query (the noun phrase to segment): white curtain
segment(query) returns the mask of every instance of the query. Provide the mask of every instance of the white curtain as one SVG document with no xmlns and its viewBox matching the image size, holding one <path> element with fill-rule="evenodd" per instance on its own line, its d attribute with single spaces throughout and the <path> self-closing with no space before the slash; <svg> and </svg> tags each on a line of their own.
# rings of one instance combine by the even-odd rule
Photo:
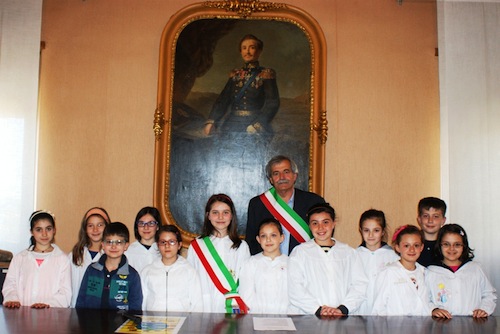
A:
<svg viewBox="0 0 500 334">
<path fill-rule="evenodd" d="M 437 2 L 438 16 L 439 64 L 441 108 L 441 123 L 442 195 L 449 207 L 448 222 L 461 224 L 468 233 L 470 245 L 475 249 L 476 261 L 480 262 L 497 290 L 500 289 L 500 190 L 500 1 L 441 1 Z M 500 314 L 498 307 L 494 314 Z"/>
<path fill-rule="evenodd" d="M 35 192 L 36 149 L 37 133 L 37 110 L 40 44 L 42 0 L 0 0 L 0 155 L 1 159 L 0 168 L 0 248 L 16 253 L 29 245 L 29 228 L 28 219 L 34 208 Z"/>
</svg>

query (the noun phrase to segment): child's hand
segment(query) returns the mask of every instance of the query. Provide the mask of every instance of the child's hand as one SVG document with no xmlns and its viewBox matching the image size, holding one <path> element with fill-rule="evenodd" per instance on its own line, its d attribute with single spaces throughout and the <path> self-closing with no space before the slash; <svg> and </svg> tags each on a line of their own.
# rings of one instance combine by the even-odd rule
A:
<svg viewBox="0 0 500 334">
<path fill-rule="evenodd" d="M 446 310 L 437 308 L 432 311 L 432 315 L 433 317 L 442 318 L 450 319 L 452 318 L 451 314 Z"/>
<path fill-rule="evenodd" d="M 34 304 L 30 307 L 37 309 L 49 308 L 50 306 L 50 305 L 42 303 L 36 303 Z"/>
<path fill-rule="evenodd" d="M 20 308 L 21 305 L 20 302 L 16 301 L 7 301 L 3 303 L 4 307 L 9 308 Z"/>
<path fill-rule="evenodd" d="M 343 316 L 343 313 L 337 308 L 331 307 L 324 305 L 326 306 L 322 306 L 321 312 L 320 315 L 323 316 Z"/>
<path fill-rule="evenodd" d="M 474 309 L 472 316 L 475 318 L 481 318 L 488 317 L 488 313 L 481 309 L 476 309 L 475 311 Z"/>
</svg>

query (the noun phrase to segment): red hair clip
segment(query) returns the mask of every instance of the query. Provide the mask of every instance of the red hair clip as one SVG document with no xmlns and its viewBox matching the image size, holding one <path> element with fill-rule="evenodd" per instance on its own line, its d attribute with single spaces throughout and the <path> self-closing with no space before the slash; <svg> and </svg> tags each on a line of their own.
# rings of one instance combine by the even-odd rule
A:
<svg viewBox="0 0 500 334">
<path fill-rule="evenodd" d="M 393 242 L 395 242 L 398 236 L 402 231 L 408 227 L 408 225 L 402 225 L 404 226 L 400 226 L 394 233 L 392 239 Z"/>
</svg>

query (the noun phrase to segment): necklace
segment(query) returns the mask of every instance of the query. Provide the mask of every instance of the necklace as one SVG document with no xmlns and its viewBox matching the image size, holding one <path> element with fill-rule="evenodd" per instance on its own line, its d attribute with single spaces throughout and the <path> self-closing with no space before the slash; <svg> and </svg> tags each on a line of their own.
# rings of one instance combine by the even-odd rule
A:
<svg viewBox="0 0 500 334">
<path fill-rule="evenodd" d="M 54 249 L 52 248 L 54 247 L 50 246 L 49 247 L 43 250 L 39 249 L 38 250 L 36 246 L 33 250 L 36 252 L 42 252 L 40 253 L 50 252 Z"/>
</svg>

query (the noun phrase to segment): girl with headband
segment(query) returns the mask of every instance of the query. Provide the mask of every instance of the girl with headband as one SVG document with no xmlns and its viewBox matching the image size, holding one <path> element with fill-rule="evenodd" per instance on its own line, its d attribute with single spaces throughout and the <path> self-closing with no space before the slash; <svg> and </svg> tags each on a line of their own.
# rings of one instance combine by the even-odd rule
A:
<svg viewBox="0 0 500 334">
<path fill-rule="evenodd" d="M 80 287 L 81 282 L 87 268 L 92 262 L 98 261 L 103 253 L 102 248 L 102 240 L 104 228 L 109 224 L 110 220 L 109 216 L 105 209 L 98 207 L 93 207 L 86 212 L 82 219 L 77 241 L 69 255 L 71 264 L 72 294 L 71 307 L 75 307 L 76 301 Z"/>
<path fill-rule="evenodd" d="M 70 264 L 66 255 L 54 242 L 54 237 L 56 233 L 55 219 L 52 213 L 43 210 L 33 212 L 29 219 L 31 236 L 29 248 L 15 255 L 10 263 L 2 291 L 4 298 L 3 306 L 7 308 L 18 308 L 22 306 L 29 306 L 33 308 L 66 307 L 70 305 L 72 291 L 71 287 Z"/>
</svg>

